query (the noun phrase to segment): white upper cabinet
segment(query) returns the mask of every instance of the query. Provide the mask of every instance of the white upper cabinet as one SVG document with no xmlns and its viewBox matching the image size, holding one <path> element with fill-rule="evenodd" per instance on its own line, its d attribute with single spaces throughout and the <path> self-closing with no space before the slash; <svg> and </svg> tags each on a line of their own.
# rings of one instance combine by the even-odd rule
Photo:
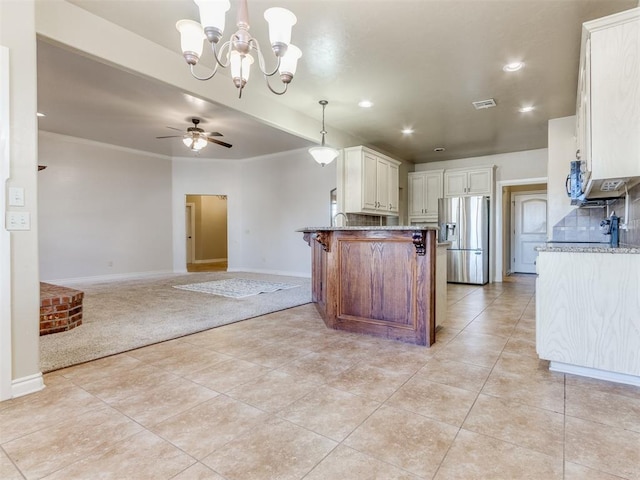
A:
<svg viewBox="0 0 640 480">
<path fill-rule="evenodd" d="M 438 199 L 443 197 L 443 170 L 435 170 L 431 171 L 414 172 L 408 174 L 408 184 L 409 222 L 436 222 L 438 214 Z"/>
<path fill-rule="evenodd" d="M 624 178 L 640 176 L 640 7 L 583 24 L 583 36 L 577 104 L 577 139 L 580 158 L 585 161 L 587 170 L 591 172 L 591 180 Z"/>
<path fill-rule="evenodd" d="M 444 197 L 466 196 L 479 195 L 491 195 L 493 183 L 493 167 L 485 167 L 481 168 L 446 170 L 444 173 Z"/>
<path fill-rule="evenodd" d="M 399 211 L 399 167 L 401 162 L 362 146 L 343 149 L 342 169 L 344 204 L 345 213 L 356 213 L 378 215 L 397 216 Z"/>
</svg>

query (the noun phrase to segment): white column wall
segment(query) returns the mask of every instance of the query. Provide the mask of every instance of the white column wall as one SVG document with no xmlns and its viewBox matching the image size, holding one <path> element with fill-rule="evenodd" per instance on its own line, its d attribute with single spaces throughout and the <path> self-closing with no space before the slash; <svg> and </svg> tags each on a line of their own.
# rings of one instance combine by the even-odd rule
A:
<svg viewBox="0 0 640 480">
<path fill-rule="evenodd" d="M 10 254 L 11 310 L 10 319 L 2 315 L 3 332 L 7 332 L 6 323 L 10 322 L 11 338 L 10 351 L 5 350 L 6 344 L 2 343 L 3 349 L 0 355 L 0 361 L 11 363 L 11 379 L 2 378 L 2 399 L 12 396 L 18 396 L 41 389 L 43 385 L 39 367 L 39 304 L 37 172 L 37 98 L 36 65 L 35 4 L 33 0 L 25 0 L 17 2 L 0 2 L 0 44 L 9 49 L 9 104 L 10 140 L 9 178 L 5 186 L 24 188 L 25 206 L 8 206 L 7 211 L 17 211 L 30 214 L 30 229 L 25 231 L 14 231 L 10 233 L 11 250 Z M 0 105 L 3 110 L 7 105 Z"/>
<path fill-rule="evenodd" d="M 547 234 L 548 240 L 552 239 L 554 225 L 577 207 L 571 205 L 570 200 L 566 192 L 566 178 L 570 171 L 570 162 L 575 159 L 576 148 L 575 131 L 576 119 L 575 115 L 566 117 L 549 120 L 548 137 L 549 152 L 548 161 L 548 183 L 547 187 L 548 203 L 548 227 Z"/>
</svg>

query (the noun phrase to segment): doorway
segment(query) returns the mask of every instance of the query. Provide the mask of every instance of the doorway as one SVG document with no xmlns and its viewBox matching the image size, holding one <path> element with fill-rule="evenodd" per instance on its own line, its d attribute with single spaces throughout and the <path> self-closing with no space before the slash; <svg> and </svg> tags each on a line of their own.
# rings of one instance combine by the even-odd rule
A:
<svg viewBox="0 0 640 480">
<path fill-rule="evenodd" d="M 512 193 L 511 198 L 512 213 L 511 256 L 511 265 L 510 272 L 515 273 L 536 273 L 536 261 L 538 253 L 534 248 L 545 245 L 547 234 L 547 194 L 542 192 L 535 193 Z"/>
<path fill-rule="evenodd" d="M 534 178 L 506 180 L 497 181 L 495 195 L 495 234 L 490 247 L 493 259 L 491 275 L 495 282 L 502 282 L 504 278 L 511 273 L 512 251 L 511 242 L 511 238 L 513 230 L 511 197 L 512 193 L 547 193 L 547 177 Z"/>
<path fill-rule="evenodd" d="M 227 195 L 205 195 L 187 194 L 185 203 L 186 265 L 188 272 L 216 271 L 226 271 L 228 266 L 227 231 Z"/>
</svg>

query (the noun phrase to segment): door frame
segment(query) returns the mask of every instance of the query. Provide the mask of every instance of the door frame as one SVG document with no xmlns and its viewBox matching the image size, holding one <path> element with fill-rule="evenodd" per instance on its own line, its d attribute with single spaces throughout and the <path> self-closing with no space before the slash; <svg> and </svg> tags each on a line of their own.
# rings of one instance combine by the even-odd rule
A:
<svg viewBox="0 0 640 480">
<path fill-rule="evenodd" d="M 503 282 L 503 237 L 504 233 L 503 210 L 502 206 L 503 198 L 503 187 L 514 186 L 541 184 L 548 184 L 548 177 L 537 177 L 535 178 L 505 180 L 496 182 L 495 203 L 494 213 L 495 221 L 494 237 L 495 241 L 491 244 L 496 246 L 493 257 L 496 261 L 491 263 L 494 267 L 493 276 L 495 282 Z"/>
<path fill-rule="evenodd" d="M 189 209 L 189 215 L 188 217 L 185 210 L 185 237 L 190 230 L 191 234 L 191 238 L 185 238 L 185 243 L 186 252 L 185 253 L 186 260 L 186 264 L 193 264 L 195 261 L 195 235 L 196 237 L 195 228 L 195 203 L 189 202 L 185 202 L 185 209 Z M 190 225 L 189 229 L 186 228 L 186 222 L 188 221 Z M 187 248 L 186 243 L 190 243 L 190 248 Z M 189 250 L 191 253 L 191 258 L 189 258 Z"/>
<path fill-rule="evenodd" d="M 533 191 L 511 192 L 510 197 L 511 206 L 510 211 L 511 218 L 510 239 L 510 251 L 509 272 L 514 273 L 514 260 L 516 240 L 515 228 L 516 222 L 516 214 L 514 206 L 515 202 L 515 197 L 521 195 L 545 195 L 545 200 L 547 203 L 547 212 L 548 210 L 548 196 L 547 191 L 539 190 L 531 190 Z M 545 239 L 547 233 L 545 231 Z M 547 232 L 548 230 L 548 224 L 547 226 Z"/>
</svg>

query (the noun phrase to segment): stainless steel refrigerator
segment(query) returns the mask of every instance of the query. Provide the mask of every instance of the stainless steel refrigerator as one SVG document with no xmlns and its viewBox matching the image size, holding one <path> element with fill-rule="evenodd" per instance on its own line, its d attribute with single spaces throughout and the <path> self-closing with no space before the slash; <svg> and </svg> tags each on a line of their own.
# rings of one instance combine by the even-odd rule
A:
<svg viewBox="0 0 640 480">
<path fill-rule="evenodd" d="M 486 284 L 489 279 L 489 197 L 482 196 L 440 198 L 438 205 L 438 218 L 440 229 L 439 239 L 443 242 L 452 242 L 447 251 L 447 281 L 451 283 L 480 284 Z"/>
</svg>

